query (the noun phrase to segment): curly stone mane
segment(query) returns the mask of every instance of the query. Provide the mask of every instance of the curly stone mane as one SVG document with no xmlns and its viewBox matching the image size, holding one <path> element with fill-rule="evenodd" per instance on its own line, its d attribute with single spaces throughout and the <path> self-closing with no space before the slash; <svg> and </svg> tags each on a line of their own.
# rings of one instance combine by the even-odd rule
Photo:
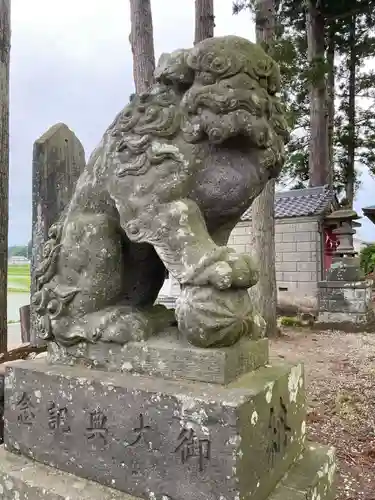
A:
<svg viewBox="0 0 375 500">
<path fill-rule="evenodd" d="M 221 144 L 234 137 L 242 136 L 249 140 L 248 145 L 259 151 L 261 167 L 273 169 L 278 173 L 284 162 L 284 144 L 289 137 L 281 103 L 277 94 L 280 89 L 280 78 L 278 66 L 259 46 L 238 37 L 226 37 L 221 39 L 207 40 L 190 49 L 162 55 L 155 73 L 156 83 L 146 92 L 133 98 L 126 108 L 120 113 L 108 131 L 116 139 L 115 149 L 122 157 L 116 172 L 117 176 L 142 175 L 153 165 L 162 163 L 167 157 L 176 156 L 176 149 L 166 148 L 166 143 L 180 134 L 187 143 L 195 144 L 207 141 L 214 144 Z"/>
</svg>

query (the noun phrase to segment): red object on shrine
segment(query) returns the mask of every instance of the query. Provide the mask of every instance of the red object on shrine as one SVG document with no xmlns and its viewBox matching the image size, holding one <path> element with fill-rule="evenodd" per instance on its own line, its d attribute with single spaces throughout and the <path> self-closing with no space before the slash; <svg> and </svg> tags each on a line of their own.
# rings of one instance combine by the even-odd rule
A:
<svg viewBox="0 0 375 500">
<path fill-rule="evenodd" d="M 333 254 L 334 254 L 337 248 L 339 243 L 337 239 L 337 236 L 333 233 L 334 227 L 325 227 L 324 230 L 324 270 L 327 271 L 330 267 L 332 263 Z"/>
</svg>

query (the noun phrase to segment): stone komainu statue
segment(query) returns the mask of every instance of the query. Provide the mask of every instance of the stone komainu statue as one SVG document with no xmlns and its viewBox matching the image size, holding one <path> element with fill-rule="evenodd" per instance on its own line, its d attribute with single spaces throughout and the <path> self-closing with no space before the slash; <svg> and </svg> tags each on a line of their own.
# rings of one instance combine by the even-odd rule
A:
<svg viewBox="0 0 375 500">
<path fill-rule="evenodd" d="M 238 254 L 226 246 L 230 232 L 270 179 L 278 176 L 284 161 L 284 143 L 288 137 L 287 128 L 278 94 L 280 83 L 278 65 L 258 46 L 238 37 L 209 38 L 190 49 L 163 55 L 155 72 L 156 83 L 145 93 L 135 96 L 106 131 L 99 146 L 93 153 L 77 184 L 71 203 L 59 222 L 51 227 L 42 262 L 37 274 L 38 290 L 32 300 L 40 316 L 42 336 L 64 347 L 83 342 L 107 342 L 124 343 L 149 338 L 177 320 L 179 332 L 194 345 L 203 347 L 232 345 L 243 335 L 254 335 L 262 320 L 253 310 L 247 289 L 255 284 L 258 278 L 256 266 L 248 255 Z M 168 271 L 180 282 L 181 290 L 175 313 L 154 304 Z"/>
</svg>

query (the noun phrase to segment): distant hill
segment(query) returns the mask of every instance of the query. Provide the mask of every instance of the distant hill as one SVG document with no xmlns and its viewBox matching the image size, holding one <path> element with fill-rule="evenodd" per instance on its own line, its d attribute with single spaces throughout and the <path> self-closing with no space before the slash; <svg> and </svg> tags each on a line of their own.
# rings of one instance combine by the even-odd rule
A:
<svg viewBox="0 0 375 500">
<path fill-rule="evenodd" d="M 29 245 L 22 245 L 12 246 L 8 248 L 8 258 L 15 257 L 21 257 L 30 258 L 31 256 L 31 243 L 30 241 Z"/>
</svg>

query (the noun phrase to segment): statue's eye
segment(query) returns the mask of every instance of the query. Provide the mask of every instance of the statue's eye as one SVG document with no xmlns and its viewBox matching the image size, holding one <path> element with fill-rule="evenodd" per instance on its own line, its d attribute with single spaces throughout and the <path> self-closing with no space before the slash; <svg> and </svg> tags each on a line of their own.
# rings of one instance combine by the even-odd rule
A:
<svg viewBox="0 0 375 500">
<path fill-rule="evenodd" d="M 196 79 L 195 77 L 196 82 L 206 85 L 210 85 L 214 83 L 215 83 L 215 77 L 211 73 L 202 71 L 196 74 Z"/>
<path fill-rule="evenodd" d="M 150 94 L 149 92 L 144 92 L 140 94 L 139 95 L 139 99 L 141 103 L 145 103 L 147 100 Z"/>
<path fill-rule="evenodd" d="M 213 68 L 217 70 L 221 69 L 224 65 L 225 63 L 223 59 L 219 57 L 215 57 L 211 62 Z"/>
<path fill-rule="evenodd" d="M 59 307 L 59 303 L 57 299 L 52 299 L 47 305 L 47 309 L 50 314 L 52 314 L 56 313 Z"/>
</svg>

